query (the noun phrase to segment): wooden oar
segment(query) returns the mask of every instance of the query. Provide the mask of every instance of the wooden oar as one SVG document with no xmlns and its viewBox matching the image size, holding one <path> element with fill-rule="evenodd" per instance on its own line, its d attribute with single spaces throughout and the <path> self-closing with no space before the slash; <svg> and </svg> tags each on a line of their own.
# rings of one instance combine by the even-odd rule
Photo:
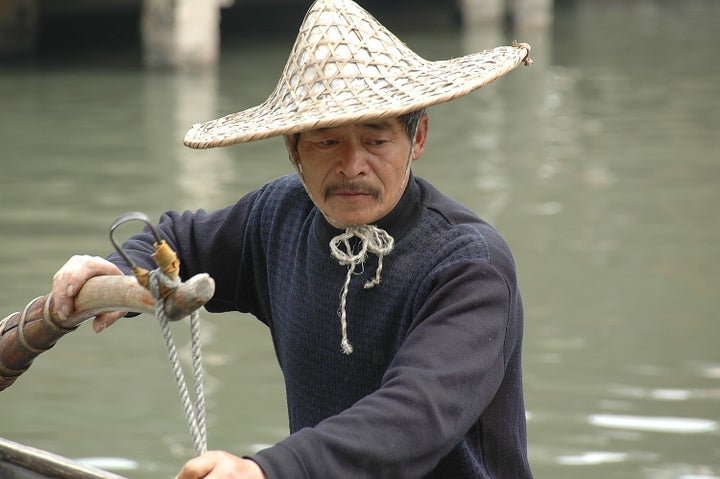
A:
<svg viewBox="0 0 720 479">
<path fill-rule="evenodd" d="M 98 276 L 88 280 L 75 297 L 75 311 L 65 319 L 61 319 L 55 310 L 51 294 L 39 297 L 29 303 L 23 311 L 12 314 L 0 322 L 0 391 L 6 389 L 25 371 L 29 368 L 33 360 L 41 353 L 51 348 L 59 338 L 74 330 L 83 322 L 102 312 L 120 311 L 155 314 L 155 303 L 149 291 L 139 284 L 134 276 Z M 214 295 L 214 281 L 206 274 L 199 274 L 184 282 L 166 298 L 164 307 L 167 317 L 172 320 L 177 320 L 187 316 L 204 305 Z"/>
<path fill-rule="evenodd" d="M 34 478 L 39 479 L 125 479 L 124 477 L 97 468 L 50 452 L 21 444 L 0 437 L 0 478 L 30 479 Z"/>
</svg>

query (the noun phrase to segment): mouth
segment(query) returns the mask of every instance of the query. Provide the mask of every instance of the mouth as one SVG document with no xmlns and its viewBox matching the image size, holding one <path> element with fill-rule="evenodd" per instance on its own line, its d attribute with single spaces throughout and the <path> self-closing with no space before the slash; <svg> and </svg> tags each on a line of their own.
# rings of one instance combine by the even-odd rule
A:
<svg viewBox="0 0 720 479">
<path fill-rule="evenodd" d="M 329 196 L 339 197 L 349 199 L 362 198 L 371 197 L 373 196 L 365 192 L 355 191 L 338 191 Z"/>
</svg>

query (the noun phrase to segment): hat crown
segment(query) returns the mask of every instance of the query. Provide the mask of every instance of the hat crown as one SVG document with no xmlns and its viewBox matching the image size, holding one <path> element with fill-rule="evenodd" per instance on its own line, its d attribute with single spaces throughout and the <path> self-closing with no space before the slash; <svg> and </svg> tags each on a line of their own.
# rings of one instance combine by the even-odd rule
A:
<svg viewBox="0 0 720 479">
<path fill-rule="evenodd" d="M 317 0 L 306 15 L 278 86 L 275 92 L 277 100 L 295 105 L 298 112 L 317 107 L 317 102 L 322 102 L 326 108 L 342 110 L 355 108 L 360 100 L 354 92 L 368 88 L 382 91 L 388 88 L 388 79 L 402 77 L 407 71 L 418 67 L 424 61 L 366 11 L 353 2 L 345 0 Z"/>
</svg>

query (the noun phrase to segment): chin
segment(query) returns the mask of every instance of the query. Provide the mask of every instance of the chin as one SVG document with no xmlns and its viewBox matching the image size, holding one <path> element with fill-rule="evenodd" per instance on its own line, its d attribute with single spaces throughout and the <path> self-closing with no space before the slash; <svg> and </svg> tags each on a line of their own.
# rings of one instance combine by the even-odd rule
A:
<svg viewBox="0 0 720 479">
<path fill-rule="evenodd" d="M 325 217 L 330 224 L 335 227 L 339 229 L 345 229 L 349 227 L 375 223 L 374 222 L 378 219 L 369 219 L 373 217 L 362 215 L 345 215 L 331 216 L 327 214 L 324 214 Z"/>
<path fill-rule="evenodd" d="M 373 203 L 372 205 L 355 205 L 355 208 L 349 207 L 331 207 L 338 205 L 325 204 L 321 211 L 330 224 L 337 228 L 344 229 L 348 227 L 375 223 L 388 212 L 383 213 L 380 208 L 376 208 L 377 204 Z"/>
</svg>

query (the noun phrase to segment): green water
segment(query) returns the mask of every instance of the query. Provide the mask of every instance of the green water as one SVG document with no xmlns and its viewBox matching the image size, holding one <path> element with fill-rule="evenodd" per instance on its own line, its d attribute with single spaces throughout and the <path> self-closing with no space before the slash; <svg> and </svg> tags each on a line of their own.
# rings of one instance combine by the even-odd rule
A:
<svg viewBox="0 0 720 479">
<path fill-rule="evenodd" d="M 431 109 L 430 145 L 414 170 L 492 222 L 503 233 L 515 253 L 526 306 L 525 383 L 531 460 L 537 478 L 698 479 L 720 478 L 720 296 L 717 291 L 720 261 L 720 138 L 720 67 L 718 57 L 720 2 L 710 1 L 575 2 L 558 9 L 553 28 L 543 32 L 516 32 L 511 39 L 497 32 L 409 31 L 401 35 L 415 50 L 430 58 L 445 58 L 517 39 L 533 44 L 534 67 L 522 69 L 472 95 Z M 108 226 L 123 212 L 140 210 L 155 218 L 165 209 L 215 209 L 291 168 L 279 139 L 205 152 L 186 150 L 179 141 L 190 124 L 257 104 L 271 92 L 289 51 L 288 42 L 259 39 L 226 47 L 219 71 L 203 75 L 150 72 L 125 59 L 71 57 L 0 69 L 0 297 L 0 317 L 23 308 L 28 301 L 49 291 L 52 275 L 72 253 L 105 255 L 110 249 Z M 13 387 L 0 394 L 0 436 L 74 458 L 94 458 L 130 479 L 172 477 L 193 452 L 158 328 L 152 318 L 143 316 L 123 322 L 96 336 L 86 324 L 43 355 Z M 202 334 L 207 373 L 210 447 L 245 454 L 285 437 L 287 429 L 282 382 L 265 328 L 249 317 L 205 314 Z M 173 325 L 183 359 L 189 359 L 186 323 Z"/>
</svg>

